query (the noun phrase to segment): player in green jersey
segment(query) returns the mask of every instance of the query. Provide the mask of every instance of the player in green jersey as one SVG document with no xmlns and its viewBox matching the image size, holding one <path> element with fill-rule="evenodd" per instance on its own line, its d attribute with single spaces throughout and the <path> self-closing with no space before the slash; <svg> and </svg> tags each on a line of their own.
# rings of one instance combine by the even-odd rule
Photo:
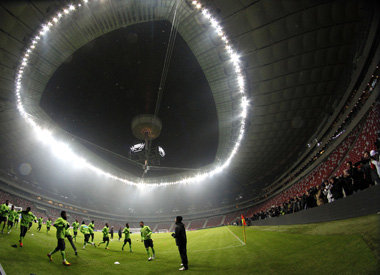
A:
<svg viewBox="0 0 380 275">
<path fill-rule="evenodd" d="M 31 212 L 31 208 L 29 207 L 27 207 L 25 211 L 20 211 L 17 213 L 21 214 L 20 231 L 20 236 L 19 243 L 20 247 L 23 247 L 23 240 L 25 236 L 31 222 L 36 221 L 36 216 Z"/>
<path fill-rule="evenodd" d="M 82 221 L 82 225 L 80 227 L 80 231 L 84 236 L 84 242 L 83 249 L 85 249 L 86 245 L 87 244 L 94 245 L 96 247 L 94 243 L 89 242 L 90 236 L 89 230 L 87 225 L 86 225 L 84 221 Z"/>
<path fill-rule="evenodd" d="M 73 237 L 75 240 L 76 242 L 77 232 L 78 234 L 79 223 L 77 219 L 76 219 L 74 223 L 72 223 L 73 230 L 74 234 L 74 237 Z"/>
<path fill-rule="evenodd" d="M 91 242 L 94 242 L 94 221 L 90 221 L 92 222 L 87 226 L 89 227 L 89 231 L 91 238 Z"/>
<path fill-rule="evenodd" d="M 130 235 L 131 233 L 129 228 L 129 224 L 127 223 L 125 228 L 124 228 L 123 232 L 125 235 L 124 243 L 122 247 L 122 250 L 124 250 L 124 247 L 128 241 L 129 245 L 130 251 L 132 254 L 131 242 Z"/>
<path fill-rule="evenodd" d="M 3 226 L 1 231 L 2 235 L 7 222 L 9 212 L 10 212 L 9 204 L 9 200 L 6 200 L 6 202 L 0 205 L 0 227 L 2 222 L 3 224 Z"/>
<path fill-rule="evenodd" d="M 70 228 L 68 227 L 65 232 L 65 236 L 69 241 L 74 251 L 76 256 L 78 255 L 76 247 L 73 241 L 73 239 Z"/>
<path fill-rule="evenodd" d="M 33 224 L 33 223 L 34 222 L 30 221 L 28 226 L 28 230 L 30 230 Z M 38 221 L 36 220 L 35 220 L 36 223 Z M 37 217 L 35 218 L 37 219 Z"/>
<path fill-rule="evenodd" d="M 53 226 L 57 229 L 56 233 L 57 241 L 57 247 L 51 252 L 47 254 L 48 257 L 50 261 L 53 261 L 52 256 L 52 255 L 60 250 L 61 254 L 63 261 L 63 265 L 68 266 L 72 265 L 66 260 L 65 251 L 65 242 L 64 240 L 66 233 L 67 228 L 69 228 L 69 223 L 68 225 L 66 211 L 61 211 L 61 217 L 56 220 Z"/>
<path fill-rule="evenodd" d="M 20 216 L 17 212 L 17 214 L 15 218 L 14 224 L 15 228 L 18 228 L 18 225 L 20 220 Z"/>
<path fill-rule="evenodd" d="M 151 237 L 152 236 L 152 232 L 149 226 L 145 226 L 143 221 L 141 221 L 140 223 L 141 231 L 140 229 L 141 235 L 141 241 L 145 243 L 144 244 L 148 257 L 148 261 L 155 259 L 155 251 L 153 245 L 153 241 Z M 149 251 L 149 247 L 150 247 L 152 251 L 152 256 Z"/>
<path fill-rule="evenodd" d="M 106 243 L 106 245 L 105 249 L 109 249 L 108 247 L 110 239 L 109 241 L 109 227 L 108 223 L 106 223 L 104 228 L 102 229 L 103 237 L 103 242 L 101 242 L 98 244 L 98 248 L 101 244 Z"/>
<path fill-rule="evenodd" d="M 14 205 L 12 205 L 11 209 L 8 215 L 8 221 L 7 226 L 8 233 L 9 235 L 14 224 L 15 219 L 18 218 L 18 212 L 14 209 Z"/>
<path fill-rule="evenodd" d="M 46 222 L 47 232 L 47 234 L 50 230 L 52 222 L 51 218 L 49 217 Z"/>
<path fill-rule="evenodd" d="M 42 227 L 43 221 L 43 217 L 40 217 L 38 220 L 38 226 L 37 230 L 40 231 Z"/>
</svg>

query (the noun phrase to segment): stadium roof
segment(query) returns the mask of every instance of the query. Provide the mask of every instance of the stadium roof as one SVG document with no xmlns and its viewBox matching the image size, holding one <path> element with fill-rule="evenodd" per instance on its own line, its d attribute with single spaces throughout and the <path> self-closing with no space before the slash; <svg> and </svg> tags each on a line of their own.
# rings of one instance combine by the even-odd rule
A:
<svg viewBox="0 0 380 275">
<path fill-rule="evenodd" d="M 154 113 L 165 56 L 171 31 L 171 23 L 162 20 L 136 24 L 113 31 L 94 40 L 76 51 L 53 75 L 46 86 L 41 99 L 41 107 L 57 124 L 76 136 L 81 143 L 104 157 L 113 164 L 140 177 L 143 169 L 135 163 L 129 163 L 126 158 L 141 159 L 135 154 L 145 156 L 145 152 L 135 153 L 130 152 L 130 146 L 143 142 L 134 136 L 131 126 L 132 119 L 137 115 Z M 218 143 L 218 123 L 214 99 L 204 74 L 191 50 L 181 36 L 177 34 L 173 49 L 158 114 L 163 126 L 161 133 L 152 145 L 164 147 L 165 156 L 159 158 L 159 170 L 149 170 L 145 177 L 158 176 L 153 173 L 174 173 L 169 167 L 180 168 L 190 168 L 197 169 L 214 161 Z M 150 162 L 158 162 L 157 157 Z"/>
<path fill-rule="evenodd" d="M 250 103 L 245 134 L 238 152 L 228 170 L 228 180 L 234 184 L 230 189 L 236 194 L 252 189 L 259 189 L 270 184 L 288 168 L 306 148 L 306 144 L 318 137 L 318 131 L 333 113 L 339 111 L 335 109 L 344 97 L 358 62 L 366 58 L 368 51 L 365 45 L 372 45 L 374 37 L 369 35 L 377 8 L 376 1 L 289 1 L 212 0 L 203 2 L 216 17 L 240 55 L 243 69 L 246 79 L 247 93 Z M 175 1 L 164 0 L 122 1 L 91 1 L 92 8 L 79 11 L 72 19 L 59 25 L 59 30 L 48 34 L 38 52 L 38 62 L 28 71 L 26 85 L 29 89 L 25 95 L 25 104 L 32 116 L 45 125 L 57 125 L 40 106 L 40 101 L 47 84 L 62 64 L 79 49 L 95 39 L 121 27 L 157 20 L 172 20 Z M 14 168 L 23 162 L 35 163 L 36 167 L 47 162 L 45 149 L 30 135 L 26 134 L 28 127 L 17 111 L 14 87 L 15 76 L 23 54 L 43 22 L 69 2 L 65 1 L 9 1 L 0 3 L 0 80 L 0 120 L 1 164 L 3 168 Z M 206 78 L 214 99 L 218 123 L 218 142 L 215 157 L 216 162 L 225 159 L 230 153 L 239 131 L 236 119 L 239 115 L 239 108 L 234 96 L 236 85 L 232 66 L 225 57 L 223 46 L 214 34 L 210 34 L 208 25 L 195 13 L 190 1 L 183 1 L 179 8 L 179 21 L 178 32 L 192 52 L 199 64 Z M 73 143 L 73 148 L 105 169 L 121 172 L 118 168 L 93 148 L 86 147 L 72 135 L 62 130 L 63 135 Z M 177 173 L 167 179 L 178 177 Z M 190 172 L 181 172 L 183 176 Z"/>
</svg>

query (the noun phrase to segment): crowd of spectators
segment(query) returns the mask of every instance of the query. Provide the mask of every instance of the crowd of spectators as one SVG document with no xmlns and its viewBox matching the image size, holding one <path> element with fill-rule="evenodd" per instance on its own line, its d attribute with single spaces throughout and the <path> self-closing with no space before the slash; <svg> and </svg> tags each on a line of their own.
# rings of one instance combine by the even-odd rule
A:
<svg viewBox="0 0 380 275">
<path fill-rule="evenodd" d="M 342 175 L 325 180 L 319 185 L 311 188 L 301 196 L 294 197 L 278 206 L 273 206 L 265 211 L 261 211 L 256 213 L 249 219 L 253 221 L 270 217 L 275 217 L 296 212 L 315 207 L 341 199 L 372 186 L 376 185 L 380 183 L 379 166 L 379 154 L 374 150 L 370 152 L 366 151 L 363 156 L 362 160 L 354 164 L 350 161 L 346 161 L 346 168 Z"/>
<path fill-rule="evenodd" d="M 302 177 L 294 184 L 271 198 L 260 204 L 242 211 L 232 213 L 226 216 L 225 224 L 240 224 L 240 218 L 238 216 L 243 213 L 249 225 L 254 220 L 269 218 L 292 213 L 333 202 L 380 183 L 379 153 L 380 145 L 380 104 L 376 103 L 365 118 L 361 121 L 333 151 L 327 155 L 323 161 L 306 175 Z"/>
<path fill-rule="evenodd" d="M 380 184 L 379 154 L 380 144 L 379 120 L 380 108 L 378 104 L 372 110 L 369 115 L 360 131 L 353 130 L 351 135 L 346 138 L 347 142 L 342 142 L 342 146 L 338 146 L 336 151 L 340 151 L 342 154 L 337 154 L 331 153 L 327 159 L 308 176 L 307 176 L 289 189 L 282 192 L 282 194 L 286 194 L 290 190 L 296 190 L 294 196 L 287 196 L 280 195 L 257 208 L 253 210 L 248 220 L 256 220 L 288 214 L 315 207 L 341 199 L 372 186 Z M 345 151 L 341 147 L 347 147 L 346 144 L 351 144 L 349 150 Z M 351 145 L 352 136 L 357 137 Z M 337 166 L 339 162 L 339 158 L 341 162 L 340 166 Z M 327 163 L 330 167 L 325 167 Z M 333 160 L 331 162 L 331 155 Z"/>
</svg>

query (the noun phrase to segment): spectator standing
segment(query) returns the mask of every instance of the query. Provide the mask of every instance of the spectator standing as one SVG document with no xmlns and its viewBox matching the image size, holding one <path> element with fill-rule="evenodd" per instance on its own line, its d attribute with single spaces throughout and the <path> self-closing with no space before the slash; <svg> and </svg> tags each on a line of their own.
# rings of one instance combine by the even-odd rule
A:
<svg viewBox="0 0 380 275">
<path fill-rule="evenodd" d="M 179 251 L 182 263 L 182 267 L 179 270 L 181 271 L 188 270 L 187 246 L 187 240 L 185 227 L 183 223 L 182 222 L 182 216 L 177 216 L 175 220 L 175 233 L 172 234 L 172 237 L 174 237 Z"/>
<path fill-rule="evenodd" d="M 343 197 L 342 186 L 340 180 L 335 178 L 330 178 L 329 182 L 332 184 L 331 191 L 332 195 L 334 199 L 334 201 Z"/>
<path fill-rule="evenodd" d="M 343 191 L 344 189 L 345 196 L 348 196 L 352 194 L 354 190 L 353 187 L 353 180 L 351 176 L 350 175 L 347 170 L 344 170 L 343 173 L 343 175 L 341 179 L 342 183 Z"/>
<path fill-rule="evenodd" d="M 370 160 L 370 153 L 367 151 L 365 151 L 361 160 L 354 165 L 361 168 L 358 169 L 361 171 L 362 175 L 360 190 L 363 190 L 367 188 L 372 185 L 373 185 L 371 174 Z"/>
<path fill-rule="evenodd" d="M 380 182 L 380 169 L 379 154 L 375 150 L 371 150 L 370 154 L 371 160 L 370 159 L 371 173 L 372 179 L 375 185 L 378 185 Z"/>
<path fill-rule="evenodd" d="M 333 185 L 332 184 L 330 181 L 328 181 L 323 192 L 325 193 L 323 194 L 327 197 L 328 203 L 330 203 L 334 201 L 334 198 L 331 191 Z"/>
<path fill-rule="evenodd" d="M 352 182 L 352 188 L 353 192 L 357 192 L 360 188 L 362 178 L 361 175 L 360 171 L 354 166 L 353 165 L 351 161 L 347 161 L 346 164 L 346 168 L 343 173 L 347 175 L 346 178 L 351 178 Z"/>
<path fill-rule="evenodd" d="M 316 196 L 315 194 L 316 202 L 317 206 L 323 205 L 324 203 L 324 194 L 323 194 L 321 186 L 318 186 L 317 189 Z"/>
<path fill-rule="evenodd" d="M 310 189 L 310 190 L 306 192 L 306 209 L 312 208 L 316 206 L 316 202 L 314 194 L 315 194 L 315 193 L 313 189 Z"/>
</svg>

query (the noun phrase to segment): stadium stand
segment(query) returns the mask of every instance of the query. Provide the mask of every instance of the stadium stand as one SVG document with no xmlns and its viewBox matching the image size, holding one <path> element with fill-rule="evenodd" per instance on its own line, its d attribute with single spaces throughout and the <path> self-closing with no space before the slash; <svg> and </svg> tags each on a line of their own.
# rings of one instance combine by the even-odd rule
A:
<svg viewBox="0 0 380 275">
<path fill-rule="evenodd" d="M 344 168 L 344 163 L 347 161 L 351 161 L 354 163 L 360 161 L 363 151 L 369 151 L 372 149 L 377 137 L 376 133 L 379 131 L 380 119 L 380 108 L 378 104 L 370 113 L 363 128 L 358 137 L 353 147 L 347 155 L 344 160 L 341 167 L 337 171 L 337 175 L 339 175 L 343 172 Z"/>
<path fill-rule="evenodd" d="M 202 220 L 195 220 L 191 221 L 188 227 L 187 228 L 187 229 L 192 230 L 200 229 L 204 227 L 203 226 L 206 220 L 204 219 L 200 219 Z"/>
<path fill-rule="evenodd" d="M 212 217 L 208 219 L 206 224 L 206 228 L 213 227 L 215 227 L 220 226 L 223 220 L 223 216 L 215 216 L 217 217 Z"/>
<path fill-rule="evenodd" d="M 224 224 L 230 224 L 235 222 L 239 223 L 239 217 L 241 213 L 249 219 L 262 219 L 271 216 L 277 216 L 295 212 L 310 207 L 307 203 L 307 199 L 311 197 L 315 201 L 318 188 L 327 193 L 326 187 L 322 182 L 330 178 L 335 178 L 337 182 L 341 181 L 343 172 L 346 168 L 346 162 L 349 161 L 356 164 L 358 170 L 362 169 L 359 163 L 362 160 L 364 152 L 376 149 L 374 144 L 378 138 L 380 127 L 380 104 L 376 103 L 368 113 L 367 117 L 361 121 L 341 143 L 312 171 L 290 187 L 274 197 L 259 205 L 251 208 L 232 213 L 227 215 Z M 340 186 L 340 190 L 344 190 Z"/>
<path fill-rule="evenodd" d="M 158 224 L 158 225 L 155 229 L 154 231 L 158 232 L 163 231 L 169 231 L 172 225 L 171 223 L 161 223 L 163 224 Z"/>
<path fill-rule="evenodd" d="M 224 223 L 226 225 L 232 224 L 240 215 L 241 212 L 234 212 L 234 213 L 226 215 L 226 217 Z M 246 214 L 245 216 L 247 216 Z"/>
</svg>

